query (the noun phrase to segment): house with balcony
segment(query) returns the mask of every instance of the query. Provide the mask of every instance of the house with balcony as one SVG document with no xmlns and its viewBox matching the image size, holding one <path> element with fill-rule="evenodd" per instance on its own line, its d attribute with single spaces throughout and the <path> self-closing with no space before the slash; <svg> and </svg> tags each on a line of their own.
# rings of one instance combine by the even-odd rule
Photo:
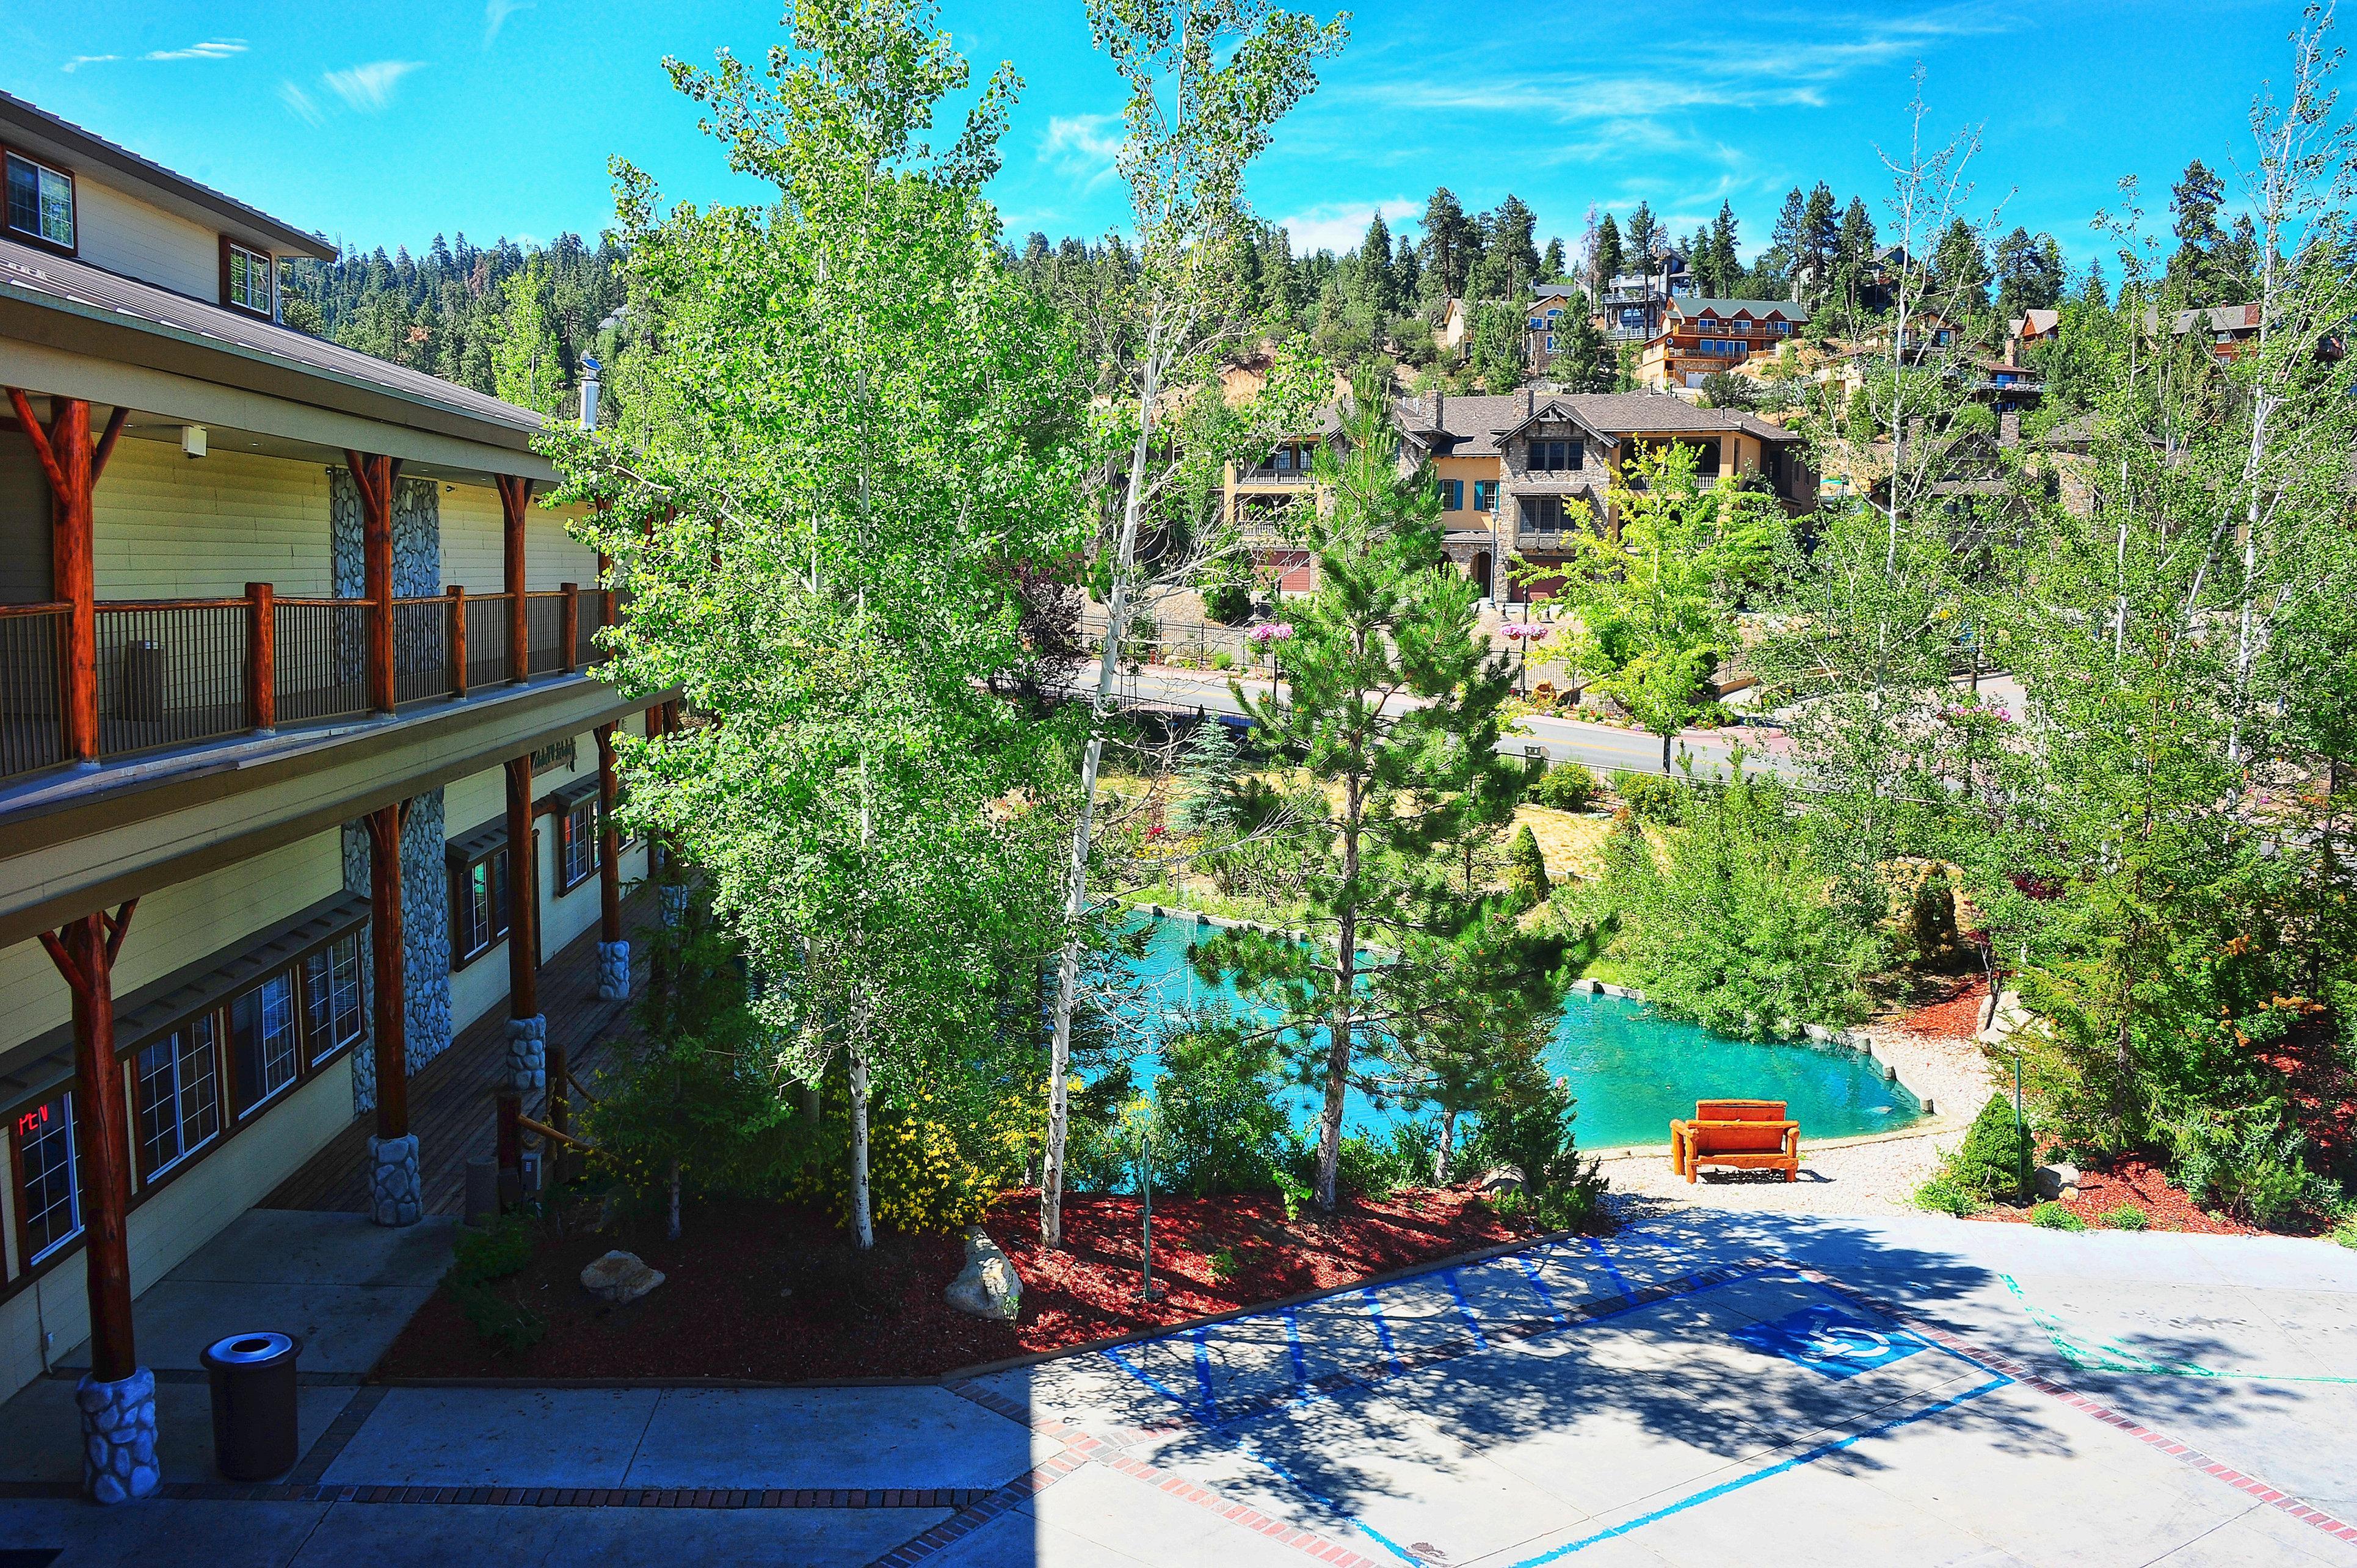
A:
<svg viewBox="0 0 2357 1568">
<path fill-rule="evenodd" d="M 1772 358 L 1810 320 L 1806 306 L 1793 301 L 1765 301 L 1688 295 L 1672 297 L 1663 303 L 1659 328 L 1638 356 L 1634 374 L 1640 385 L 1652 389 L 1699 388 L 1710 373 L 1733 370 L 1757 357 Z"/>
<path fill-rule="evenodd" d="M 280 263 L 336 253 L 327 241 L 4 93 L 0 95 L 0 1397 L 85 1348 L 85 1429 L 113 1458 L 154 1413 L 132 1300 L 349 1128 L 369 1128 L 361 1190 L 377 1223 L 414 1224 L 424 1205 L 407 1082 L 479 1020 L 505 1036 L 498 1091 L 561 1122 L 565 1068 L 546 1047 L 541 959 L 595 934 L 599 993 L 619 999 L 630 983 L 619 892 L 646 853 L 623 854 L 610 817 L 616 726 L 666 730 L 676 710 L 598 681 L 597 631 L 618 615 L 598 561 L 533 494 L 556 476 L 531 446 L 539 414 L 292 330 L 280 321 Z M 153 1483 L 135 1464 L 91 1483 L 109 1501 Z"/>
<path fill-rule="evenodd" d="M 1695 294 L 1695 283 L 1684 256 L 1674 252 L 1655 257 L 1650 268 L 1619 274 L 1606 282 L 1598 304 L 1595 324 L 1615 344 L 1644 344 L 1658 335 L 1670 301 Z"/>
<path fill-rule="evenodd" d="M 1665 392 L 1550 394 L 1527 387 L 1508 396 L 1448 396 L 1437 391 L 1397 400 L 1394 409 L 1405 466 L 1425 466 L 1439 491 L 1446 553 L 1491 598 L 1517 604 L 1560 590 L 1544 568 L 1561 564 L 1577 548 L 1577 532 L 1612 527 L 1611 479 L 1641 446 L 1674 443 L 1693 447 L 1704 483 L 1727 476 L 1771 494 L 1794 516 L 1815 507 L 1816 484 L 1801 435 L 1738 411 L 1703 409 Z M 1275 532 L 1256 534 L 1249 524 L 1251 498 L 1278 493 L 1296 504 L 1317 504 L 1316 489 L 1297 454 L 1281 472 L 1302 477 L 1246 489 L 1230 477 L 1230 516 L 1243 525 L 1263 573 L 1284 592 L 1306 592 L 1316 586 L 1315 559 Z M 1503 566 L 1519 560 L 1541 572 L 1529 583 L 1511 582 Z M 1340 440 L 1340 421 L 1329 414 L 1323 440 Z"/>
</svg>

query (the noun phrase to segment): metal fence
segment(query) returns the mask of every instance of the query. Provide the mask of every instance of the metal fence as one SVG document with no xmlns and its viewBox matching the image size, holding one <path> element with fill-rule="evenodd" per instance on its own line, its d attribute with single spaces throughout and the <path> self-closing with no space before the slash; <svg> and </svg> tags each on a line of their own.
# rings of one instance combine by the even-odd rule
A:
<svg viewBox="0 0 2357 1568">
<path fill-rule="evenodd" d="M 466 615 L 467 680 L 469 690 L 499 684 L 511 680 L 509 651 L 509 596 L 503 593 L 478 596 L 468 595 L 465 600 Z"/>
<path fill-rule="evenodd" d="M 566 595 L 561 591 L 537 591 L 527 594 L 526 609 L 528 674 L 536 675 L 557 671 L 565 664 L 564 618 Z"/>
<path fill-rule="evenodd" d="M 396 705 L 452 694 L 454 688 L 451 677 L 451 624 L 457 601 L 442 596 L 394 599 L 393 632 Z"/>
<path fill-rule="evenodd" d="M 274 687 L 278 725 L 331 720 L 366 714 L 370 705 L 367 675 L 367 638 L 371 605 L 364 599 L 279 599 L 274 604 L 275 667 Z"/>
<path fill-rule="evenodd" d="M 247 693 L 249 602 L 242 599 L 102 604 L 95 607 L 100 755 L 109 758 L 230 736 L 250 727 Z"/>
<path fill-rule="evenodd" d="M 63 730 L 65 650 L 69 607 L 61 604 L 0 607 L 0 778 L 10 779 L 56 765 L 66 757 Z"/>
</svg>

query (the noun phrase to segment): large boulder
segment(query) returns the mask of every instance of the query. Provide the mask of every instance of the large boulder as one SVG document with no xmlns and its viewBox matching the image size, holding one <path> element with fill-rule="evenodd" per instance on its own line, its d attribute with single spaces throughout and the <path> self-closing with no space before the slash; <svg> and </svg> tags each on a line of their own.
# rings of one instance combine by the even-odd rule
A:
<svg viewBox="0 0 2357 1568">
<path fill-rule="evenodd" d="M 966 1239 L 966 1262 L 960 1274 L 945 1288 L 945 1298 L 955 1309 L 981 1318 L 1012 1322 L 1019 1316 L 1022 1283 L 1014 1265 L 982 1227 L 970 1228 Z"/>
<path fill-rule="evenodd" d="M 585 1267 L 580 1275 L 582 1285 L 597 1299 L 619 1305 L 640 1299 L 664 1282 L 666 1276 L 630 1251 L 611 1250 Z"/>
</svg>

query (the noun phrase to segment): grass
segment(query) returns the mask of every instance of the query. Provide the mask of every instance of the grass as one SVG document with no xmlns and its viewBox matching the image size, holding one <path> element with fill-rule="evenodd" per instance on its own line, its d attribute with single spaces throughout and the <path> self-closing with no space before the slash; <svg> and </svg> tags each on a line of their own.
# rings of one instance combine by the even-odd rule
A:
<svg viewBox="0 0 2357 1568">
<path fill-rule="evenodd" d="M 2108 1228 L 2125 1230 L 2143 1230 L 2149 1225 L 2149 1217 L 2144 1209 L 2132 1203 L 2125 1203 L 2101 1216 L 2102 1223 Z"/>
<path fill-rule="evenodd" d="M 2085 1221 L 2060 1202 L 2050 1200 L 2037 1204 L 2030 1211 L 2029 1223 L 2040 1228 L 2065 1231 L 2083 1231 L 2089 1229 Z"/>
<path fill-rule="evenodd" d="M 1978 1212 L 1986 1201 L 1976 1189 L 1941 1173 L 1927 1179 L 1915 1189 L 1911 1200 L 1917 1208 L 1932 1212 L 1945 1213 L 1959 1218 L 1966 1218 Z"/>
</svg>

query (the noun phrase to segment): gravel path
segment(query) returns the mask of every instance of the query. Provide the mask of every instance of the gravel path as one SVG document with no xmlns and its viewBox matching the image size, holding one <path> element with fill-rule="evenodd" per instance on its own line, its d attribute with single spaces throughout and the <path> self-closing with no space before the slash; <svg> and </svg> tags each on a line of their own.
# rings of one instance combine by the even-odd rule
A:
<svg viewBox="0 0 2357 1568">
<path fill-rule="evenodd" d="M 1803 1125 L 1799 1180 L 1787 1183 L 1781 1174 L 1706 1167 L 1691 1185 L 1672 1171 L 1665 1142 L 1660 1148 L 1604 1153 L 1599 1165 L 1613 1191 L 1723 1209 L 1836 1215 L 1881 1215 L 1912 1211 L 1909 1197 L 1954 1145 L 1996 1084 L 1981 1047 L 1967 1039 L 1926 1037 L 1907 1033 L 1892 1022 L 1869 1026 L 1878 1058 L 1896 1067 L 1904 1084 L 1933 1101 L 1935 1118 L 1910 1132 L 1826 1145 L 1812 1145 Z"/>
</svg>

